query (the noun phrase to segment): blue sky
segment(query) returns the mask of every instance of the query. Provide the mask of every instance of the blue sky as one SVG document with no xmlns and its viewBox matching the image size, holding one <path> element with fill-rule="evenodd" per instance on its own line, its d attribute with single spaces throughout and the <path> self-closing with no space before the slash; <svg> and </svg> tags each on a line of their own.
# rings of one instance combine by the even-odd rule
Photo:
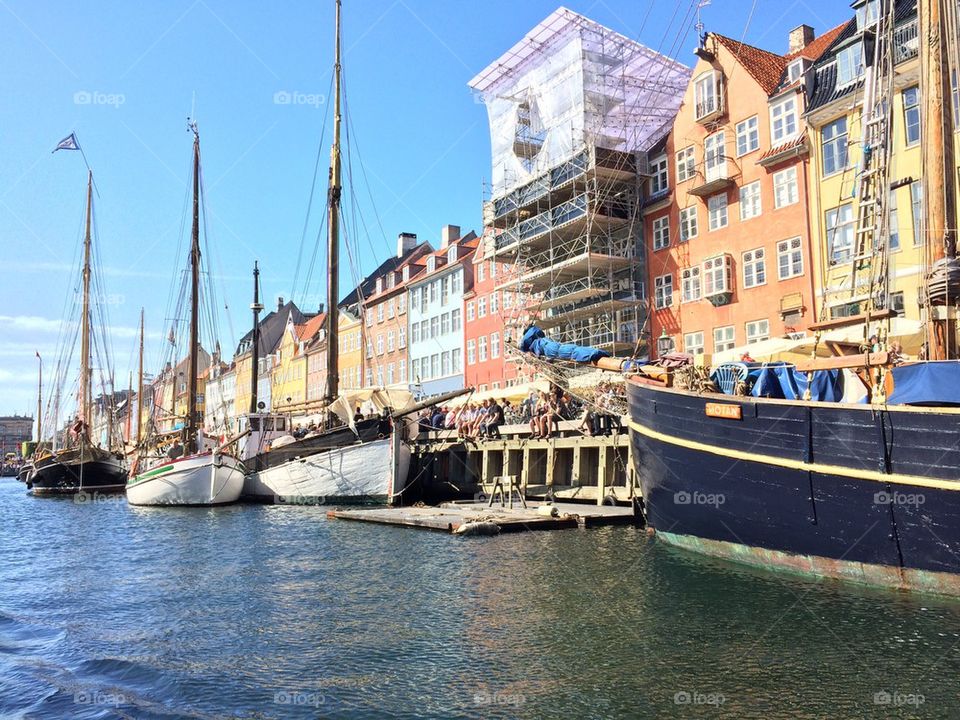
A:
<svg viewBox="0 0 960 720">
<path fill-rule="evenodd" d="M 224 349 L 247 329 L 251 266 L 259 259 L 266 304 L 291 295 L 331 76 L 333 1 L 262 3 L 231 0 L 170 0 L 166 2 L 0 0 L 0 91 L 0 263 L 0 414 L 33 410 L 36 349 L 52 360 L 66 295 L 77 281 L 71 274 L 82 223 L 85 169 L 79 153 L 49 152 L 59 140 L 75 130 L 95 174 L 101 198 L 96 202 L 99 242 L 108 296 L 118 386 L 125 386 L 128 369 L 135 366 L 135 330 L 141 305 L 146 307 L 149 363 L 157 360 L 169 322 L 163 315 L 174 272 L 184 261 L 177 253 L 191 157 L 186 119 L 193 109 L 201 130 L 210 235 L 217 290 L 227 308 L 220 327 Z M 487 0 L 480 4 L 431 0 L 344 0 L 344 65 L 355 149 L 355 183 L 363 197 L 357 204 L 368 232 L 355 233 L 358 267 L 344 263 L 342 288 L 394 251 L 396 234 L 407 230 L 436 243 L 441 226 L 448 223 L 479 231 L 484 178 L 490 175 L 487 119 L 483 105 L 474 101 L 466 83 L 557 7 L 554 0 Z M 784 53 L 789 29 L 806 22 L 821 33 L 852 15 L 846 1 L 800 0 L 715 0 L 702 11 L 706 28 Z M 683 14 L 694 0 L 569 0 L 567 7 L 692 65 L 693 30 L 678 39 L 676 8 Z M 306 235 L 309 248 L 316 241 L 324 198 L 328 148 L 323 147 L 315 211 Z M 296 297 L 310 309 L 325 296 L 321 267 L 314 271 L 311 287 L 303 289 L 304 266 Z"/>
</svg>

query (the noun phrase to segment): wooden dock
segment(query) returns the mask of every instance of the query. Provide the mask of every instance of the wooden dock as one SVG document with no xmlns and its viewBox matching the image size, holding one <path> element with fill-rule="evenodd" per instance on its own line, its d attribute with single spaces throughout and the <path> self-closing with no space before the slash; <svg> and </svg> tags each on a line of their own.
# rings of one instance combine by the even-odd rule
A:
<svg viewBox="0 0 960 720">
<path fill-rule="evenodd" d="M 332 510 L 327 513 L 329 518 L 420 528 L 452 533 L 485 535 L 503 533 L 634 524 L 635 518 L 632 507 L 567 503 L 557 503 L 552 506 L 555 510 L 551 515 L 537 508 L 550 507 L 548 503 L 528 501 L 526 509 L 517 501 L 512 508 L 495 503 L 491 508 L 487 502 L 467 502 L 445 503 L 437 507 L 414 507 Z"/>
</svg>

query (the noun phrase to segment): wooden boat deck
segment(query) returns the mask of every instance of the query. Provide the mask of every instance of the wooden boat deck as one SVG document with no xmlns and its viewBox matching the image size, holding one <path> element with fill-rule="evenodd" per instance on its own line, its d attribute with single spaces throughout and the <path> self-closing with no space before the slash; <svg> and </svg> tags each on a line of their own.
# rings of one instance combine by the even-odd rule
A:
<svg viewBox="0 0 960 720">
<path fill-rule="evenodd" d="M 537 508 L 545 503 L 528 501 L 525 509 L 516 499 L 513 508 L 500 506 L 498 501 L 491 508 L 484 502 L 467 502 L 445 503 L 437 507 L 414 507 L 332 510 L 327 513 L 329 518 L 420 528 L 454 533 L 463 525 L 472 522 L 491 522 L 497 524 L 500 533 L 594 527 L 632 524 L 635 520 L 632 507 L 567 503 L 555 503 L 559 516 L 553 517 L 537 513 Z"/>
</svg>

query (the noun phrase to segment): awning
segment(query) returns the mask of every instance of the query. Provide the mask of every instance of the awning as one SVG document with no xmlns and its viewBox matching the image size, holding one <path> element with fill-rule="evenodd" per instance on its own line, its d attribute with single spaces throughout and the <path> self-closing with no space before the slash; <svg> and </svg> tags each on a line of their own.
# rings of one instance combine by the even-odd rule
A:
<svg viewBox="0 0 960 720">
<path fill-rule="evenodd" d="M 466 403 L 480 403 L 487 399 L 509 400 L 513 403 L 517 403 L 523 400 L 532 392 L 549 392 L 549 381 L 544 379 L 537 380 L 508 387 L 487 390 L 464 395 L 449 401 L 445 405 L 451 407 L 459 407 Z"/>
</svg>

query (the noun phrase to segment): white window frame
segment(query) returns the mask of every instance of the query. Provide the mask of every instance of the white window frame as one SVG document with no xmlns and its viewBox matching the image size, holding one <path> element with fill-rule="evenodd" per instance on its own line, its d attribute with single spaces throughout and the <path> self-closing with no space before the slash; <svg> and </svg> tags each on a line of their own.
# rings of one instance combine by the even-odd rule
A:
<svg viewBox="0 0 960 720">
<path fill-rule="evenodd" d="M 848 125 L 846 116 L 843 116 L 823 126 L 821 133 L 821 161 L 823 168 L 823 176 L 828 177 L 844 171 L 849 166 L 848 137 Z"/>
<path fill-rule="evenodd" d="M 673 302 L 673 278 L 672 273 L 655 277 L 655 305 L 656 309 L 664 309 L 672 306 Z"/>
<path fill-rule="evenodd" d="M 697 206 L 695 205 L 680 210 L 680 242 L 685 242 L 698 236 L 698 217 Z"/>
<path fill-rule="evenodd" d="M 693 355 L 703 354 L 705 352 L 704 337 L 703 331 L 697 331 L 683 334 L 684 352 Z"/>
<path fill-rule="evenodd" d="M 836 86 L 838 90 L 846 87 L 857 82 L 862 75 L 864 70 L 862 41 L 858 41 L 853 44 L 838 51 L 836 55 Z"/>
<path fill-rule="evenodd" d="M 849 261 L 853 254 L 855 241 L 855 218 L 853 208 L 853 203 L 845 203 L 825 211 L 825 223 L 828 255 L 830 264 L 835 265 Z M 841 243 L 837 243 L 838 233 L 841 233 Z"/>
<path fill-rule="evenodd" d="M 771 145 L 776 146 L 787 142 L 795 138 L 799 131 L 799 119 L 797 98 L 794 94 L 771 104 L 769 109 L 770 119 Z"/>
<path fill-rule="evenodd" d="M 727 168 L 725 146 L 725 131 L 720 131 L 707 137 L 704 142 L 705 156 L 705 180 L 709 182 L 727 177 Z"/>
<path fill-rule="evenodd" d="M 795 204 L 799 202 L 799 188 L 797 180 L 797 169 L 795 165 L 773 174 L 774 194 L 774 205 L 775 209 L 780 209 Z M 786 198 L 781 197 L 781 189 L 786 193 Z"/>
<path fill-rule="evenodd" d="M 742 157 L 759 149 L 759 119 L 757 114 L 750 117 L 736 124 L 736 143 L 737 157 Z"/>
<path fill-rule="evenodd" d="M 663 154 L 651 160 L 649 165 L 650 181 L 650 194 L 655 195 L 659 193 L 667 191 L 669 187 L 668 180 L 668 163 L 667 156 Z"/>
<path fill-rule="evenodd" d="M 708 227 L 709 231 L 715 231 L 723 228 L 728 225 L 728 202 L 727 193 L 725 192 L 708 197 Z"/>
<path fill-rule="evenodd" d="M 701 273 L 703 288 L 703 297 L 707 298 L 723 294 L 732 291 L 731 284 L 732 263 L 729 254 L 722 254 L 703 260 Z"/>
<path fill-rule="evenodd" d="M 695 118 L 699 120 L 715 113 L 722 109 L 721 82 L 721 75 L 716 69 L 702 73 L 694 81 L 694 104 Z"/>
<path fill-rule="evenodd" d="M 762 247 L 749 250 L 742 253 L 741 263 L 743 279 L 743 286 L 745 289 L 759 287 L 766 284 L 766 264 L 765 249 Z"/>
<path fill-rule="evenodd" d="M 692 179 L 695 175 L 696 171 L 695 146 L 691 145 L 682 149 L 676 153 L 676 168 L 677 182 L 683 182 Z"/>
<path fill-rule="evenodd" d="M 802 241 L 801 236 L 793 237 L 778 242 L 777 247 L 777 256 L 778 280 L 785 280 L 803 275 L 803 264 Z M 785 265 L 787 269 L 786 274 L 784 270 Z"/>
<path fill-rule="evenodd" d="M 768 319 L 761 319 L 753 321 L 749 321 L 745 323 L 746 337 L 746 343 L 749 345 L 769 339 L 770 335 L 770 324 Z"/>
<path fill-rule="evenodd" d="M 681 302 L 683 303 L 700 301 L 702 296 L 701 273 L 701 268 L 698 264 L 681 270 Z"/>
<path fill-rule="evenodd" d="M 670 247 L 670 228 L 669 215 L 664 215 L 654 219 L 652 223 L 653 251 L 656 251 Z"/>
<path fill-rule="evenodd" d="M 730 325 L 713 328 L 713 333 L 714 353 L 717 353 L 734 348 L 736 346 L 735 333 L 735 326 Z"/>
<path fill-rule="evenodd" d="M 762 214 L 762 198 L 761 185 L 759 180 L 739 187 L 739 217 L 741 222 L 758 217 Z"/>
</svg>

